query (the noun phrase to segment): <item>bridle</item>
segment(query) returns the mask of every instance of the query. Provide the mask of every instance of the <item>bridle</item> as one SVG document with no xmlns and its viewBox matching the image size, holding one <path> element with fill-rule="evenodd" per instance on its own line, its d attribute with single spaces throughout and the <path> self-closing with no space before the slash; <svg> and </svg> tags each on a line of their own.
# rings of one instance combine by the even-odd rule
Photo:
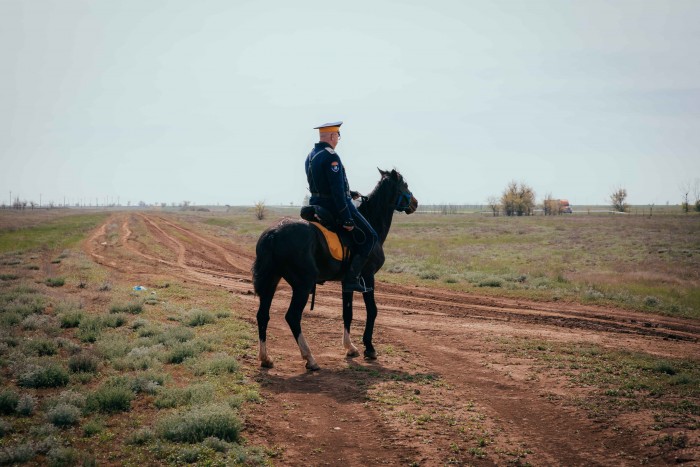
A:
<svg viewBox="0 0 700 467">
<path fill-rule="evenodd" d="M 400 191 L 397 196 L 395 204 L 394 209 L 399 212 L 405 212 L 411 207 L 412 193 L 409 191 Z"/>
</svg>

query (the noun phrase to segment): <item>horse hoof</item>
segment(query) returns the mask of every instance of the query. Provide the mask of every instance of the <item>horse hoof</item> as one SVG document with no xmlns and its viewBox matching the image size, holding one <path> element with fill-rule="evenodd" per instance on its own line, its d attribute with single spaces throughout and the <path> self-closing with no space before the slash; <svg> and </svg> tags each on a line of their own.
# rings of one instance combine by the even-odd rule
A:
<svg viewBox="0 0 700 467">
<path fill-rule="evenodd" d="M 318 371 L 320 370 L 320 366 L 318 364 L 314 363 L 313 364 L 307 363 L 306 365 L 306 369 L 312 371 Z"/>
<path fill-rule="evenodd" d="M 346 357 L 351 358 L 358 357 L 360 354 L 358 350 L 356 349 L 348 349 L 346 353 Z"/>
<path fill-rule="evenodd" d="M 365 350 L 364 353 L 364 358 L 368 360 L 375 360 L 377 359 L 377 355 L 376 351 L 372 350 Z"/>
<path fill-rule="evenodd" d="M 266 368 L 273 368 L 274 364 L 273 364 L 272 360 L 263 360 L 265 361 L 261 361 L 261 367 Z"/>
</svg>

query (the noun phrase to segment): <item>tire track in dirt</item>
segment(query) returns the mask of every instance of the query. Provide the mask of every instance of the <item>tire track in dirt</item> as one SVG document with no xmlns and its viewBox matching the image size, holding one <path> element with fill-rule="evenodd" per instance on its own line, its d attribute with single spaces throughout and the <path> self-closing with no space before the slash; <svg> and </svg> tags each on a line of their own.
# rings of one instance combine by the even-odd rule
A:
<svg viewBox="0 0 700 467">
<path fill-rule="evenodd" d="M 516 380 L 484 364 L 484 336 L 528 336 L 573 342 L 596 342 L 610 348 L 636 349 L 662 355 L 697 356 L 700 328 L 688 321 L 611 308 L 564 303 L 545 303 L 484 296 L 439 289 L 379 284 L 376 296 L 380 310 L 376 334 L 378 342 L 389 342 L 408 350 L 413 371 L 434 371 L 455 389 L 449 396 L 455 400 L 477 400 L 498 434 L 496 443 L 504 450 L 523 445 L 533 449 L 527 460 L 536 464 L 583 465 L 623 465 L 644 459 L 653 454 L 633 434 L 633 429 L 614 431 L 592 424 L 580 411 L 547 400 L 548 382 Z M 283 319 L 289 299 L 289 287 L 281 285 L 273 305 L 268 346 L 277 366 L 270 370 L 260 370 L 256 377 L 268 395 L 264 408 L 249 415 L 250 441 L 281 448 L 285 465 L 362 465 L 373 464 L 403 465 L 420 458 L 423 465 L 433 465 L 430 460 L 447 459 L 442 451 L 446 445 L 419 444 L 402 428 L 389 423 L 367 404 L 367 389 L 354 386 L 340 343 L 342 328 L 340 291 L 336 283 L 319 287 L 315 310 L 304 311 L 304 332 L 323 370 L 317 373 L 304 372 L 298 350 Z M 158 214 L 144 213 L 119 218 L 121 229 L 120 243 L 111 247 L 103 245 L 111 218 L 88 238 L 85 249 L 98 263 L 121 270 L 120 262 L 128 260 L 122 249 L 146 263 L 132 270 L 144 274 L 153 273 L 152 264 L 158 264 L 168 274 L 239 293 L 250 312 L 249 322 L 254 325 L 257 301 L 251 293 L 250 268 L 253 257 L 247 252 L 235 251 Z M 158 257 L 156 251 L 142 251 L 136 246 L 129 223 L 142 222 L 154 240 L 177 255 L 176 263 Z M 403 363 L 382 355 L 379 362 L 363 364 L 378 371 L 396 371 Z M 470 459 L 475 466 L 509 462 L 508 458 L 497 456 L 487 459 Z M 355 330 L 364 325 L 363 305 L 356 299 Z M 189 246 L 200 244 L 212 250 L 218 259 L 202 249 Z"/>
</svg>

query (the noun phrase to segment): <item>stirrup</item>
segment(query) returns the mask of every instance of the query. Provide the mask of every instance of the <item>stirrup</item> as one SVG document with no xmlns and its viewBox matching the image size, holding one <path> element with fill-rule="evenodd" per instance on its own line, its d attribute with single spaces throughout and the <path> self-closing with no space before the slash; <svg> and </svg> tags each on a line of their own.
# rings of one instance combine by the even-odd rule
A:
<svg viewBox="0 0 700 467">
<path fill-rule="evenodd" d="M 343 282 L 342 285 L 342 291 L 345 292 L 355 292 L 355 291 L 363 293 L 369 292 L 373 290 L 371 287 L 367 287 L 364 280 L 362 276 L 361 276 L 357 278 L 357 280 L 349 283 Z"/>
</svg>

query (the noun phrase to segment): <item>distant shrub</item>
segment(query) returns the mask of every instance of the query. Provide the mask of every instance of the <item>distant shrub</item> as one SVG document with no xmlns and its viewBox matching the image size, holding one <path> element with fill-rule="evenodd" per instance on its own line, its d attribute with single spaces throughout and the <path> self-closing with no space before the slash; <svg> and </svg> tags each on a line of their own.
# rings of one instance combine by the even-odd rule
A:
<svg viewBox="0 0 700 467">
<path fill-rule="evenodd" d="M 122 313 L 118 313 L 116 314 L 110 314 L 102 317 L 102 323 L 105 327 L 114 328 L 120 327 L 124 325 L 127 321 L 126 316 Z"/>
<path fill-rule="evenodd" d="M 214 387 L 207 382 L 202 384 L 196 384 L 186 388 L 172 388 L 162 390 L 154 402 L 156 408 L 172 408 L 184 405 L 193 404 L 198 404 L 210 402 L 214 399 Z"/>
<path fill-rule="evenodd" d="M 14 447 L 7 447 L 0 451 L 0 465 L 12 465 L 25 463 L 32 459 L 36 455 L 36 451 L 34 447 L 31 443 L 25 443 Z"/>
<path fill-rule="evenodd" d="M 196 376 L 199 376 L 205 374 L 211 374 L 218 375 L 228 373 L 233 373 L 237 371 L 239 367 L 238 361 L 233 357 L 223 354 L 219 354 L 208 359 L 204 362 L 194 367 L 193 371 Z"/>
<path fill-rule="evenodd" d="M 674 367 L 672 363 L 666 361 L 662 361 L 654 364 L 653 370 L 658 373 L 663 373 L 669 375 L 674 375 L 678 373 L 677 367 Z"/>
<path fill-rule="evenodd" d="M 439 279 L 440 275 L 438 273 L 432 272 L 424 272 L 419 274 L 420 279 L 427 280 L 435 280 Z"/>
<path fill-rule="evenodd" d="M 64 285 L 65 283 L 65 279 L 63 278 L 57 277 L 59 278 L 48 278 L 45 280 L 45 284 L 50 287 L 60 287 Z"/>
<path fill-rule="evenodd" d="M 41 315 L 33 314 L 24 318 L 21 325 L 24 330 L 32 330 L 43 329 L 47 331 L 51 331 L 52 322 L 52 318 L 45 315 Z"/>
<path fill-rule="evenodd" d="M 82 427 L 83 431 L 83 435 L 86 437 L 90 437 L 103 431 L 104 427 L 100 419 L 92 419 L 85 423 L 84 423 Z"/>
<path fill-rule="evenodd" d="M 166 354 L 165 359 L 166 363 L 178 364 L 183 362 L 187 358 L 194 357 L 197 353 L 196 349 L 191 345 L 187 343 L 183 343 L 181 344 L 177 344 Z"/>
<path fill-rule="evenodd" d="M 64 386 L 68 384 L 69 378 L 68 372 L 62 367 L 54 363 L 51 363 L 46 366 L 32 366 L 19 375 L 18 382 L 19 386 L 31 388 L 47 388 Z"/>
<path fill-rule="evenodd" d="M 58 427 L 64 427 L 77 424 L 80 418 L 80 409 L 72 405 L 64 403 L 60 403 L 47 412 L 46 417 L 49 422 Z"/>
<path fill-rule="evenodd" d="M 69 354 L 73 355 L 78 353 L 82 351 L 82 347 L 78 344 L 69 339 L 61 337 L 57 337 L 55 341 L 59 348 L 65 349 Z"/>
<path fill-rule="evenodd" d="M 19 399 L 16 410 L 17 414 L 21 416 L 31 416 L 36 408 L 37 404 L 37 400 L 34 396 L 27 394 L 23 394 Z"/>
<path fill-rule="evenodd" d="M 12 431 L 12 424 L 4 419 L 0 419 L 0 438 L 3 438 L 4 436 Z M 2 460 L 2 454 L 0 451 L 0 465 L 3 465 Z"/>
<path fill-rule="evenodd" d="M 56 343 L 53 341 L 45 339 L 38 339 L 34 340 L 28 341 L 25 347 L 26 351 L 31 354 L 41 356 L 47 356 L 56 354 L 58 349 Z"/>
<path fill-rule="evenodd" d="M 151 372 L 144 373 L 141 373 L 131 379 L 129 386 L 133 392 L 137 393 L 156 394 L 160 390 L 161 390 L 165 381 L 165 375 Z"/>
<path fill-rule="evenodd" d="M 99 366 L 99 360 L 95 357 L 87 353 L 82 353 L 71 356 L 68 361 L 68 367 L 71 372 L 76 373 L 95 373 Z"/>
<path fill-rule="evenodd" d="M 159 328 L 155 326 L 151 325 L 150 325 L 139 328 L 137 331 L 137 335 L 140 337 L 151 337 L 156 336 L 162 334 L 163 331 Z"/>
<path fill-rule="evenodd" d="M 220 310 L 215 313 L 216 318 L 227 318 L 231 316 L 232 315 L 230 311 L 226 310 Z"/>
<path fill-rule="evenodd" d="M 131 325 L 131 329 L 136 330 L 137 330 L 144 327 L 148 325 L 149 321 L 141 318 L 138 318 L 133 321 Z"/>
<path fill-rule="evenodd" d="M 128 354 L 124 358 L 114 361 L 113 365 L 115 369 L 120 371 L 125 370 L 144 370 L 160 366 L 163 364 L 159 360 L 164 353 L 164 346 L 160 344 L 148 347 L 136 347 L 130 350 Z"/>
<path fill-rule="evenodd" d="M 0 414 L 8 415 L 14 413 L 17 407 L 19 400 L 19 395 L 14 390 L 8 389 L 4 389 L 0 394 Z"/>
<path fill-rule="evenodd" d="M 77 391 L 73 390 L 64 390 L 57 396 L 48 400 L 47 405 L 48 407 L 52 407 L 63 404 L 71 405 L 80 408 L 84 408 L 86 404 L 86 399 L 85 395 Z"/>
<path fill-rule="evenodd" d="M 657 297 L 652 296 L 648 296 L 644 298 L 644 304 L 649 307 L 656 307 L 659 303 L 659 301 Z"/>
<path fill-rule="evenodd" d="M 112 287 L 111 283 L 107 282 L 103 282 L 98 288 L 98 291 L 109 291 L 113 288 Z"/>
<path fill-rule="evenodd" d="M 47 457 L 49 467 L 72 467 L 80 464 L 80 454 L 76 449 L 69 447 L 55 447 L 48 452 Z"/>
<path fill-rule="evenodd" d="M 64 313 L 59 316 L 60 324 L 62 328 L 74 328 L 79 326 L 81 321 L 85 317 L 83 313 L 79 311 L 70 311 L 65 313 Z"/>
<path fill-rule="evenodd" d="M 172 327 L 167 329 L 161 334 L 156 337 L 156 341 L 165 345 L 171 346 L 176 343 L 180 342 L 180 343 L 188 341 L 194 338 L 194 331 L 188 328 L 180 326 Z"/>
<path fill-rule="evenodd" d="M 143 306 L 142 302 L 138 301 L 134 301 L 126 304 L 118 304 L 112 305 L 110 309 L 110 313 L 122 313 L 139 314 L 143 312 Z"/>
<path fill-rule="evenodd" d="M 3 327 L 10 327 L 14 326 L 18 324 L 23 321 L 23 316 L 19 313 L 12 311 L 7 312 L 0 314 L 0 325 Z"/>
<path fill-rule="evenodd" d="M 19 276 L 15 274 L 0 274 L 0 280 L 6 281 L 15 280 L 19 278 Z"/>
<path fill-rule="evenodd" d="M 214 437 L 227 441 L 238 441 L 242 424 L 233 410 L 224 405 L 210 405 L 204 407 L 191 410 L 164 418 L 158 425 L 158 429 L 160 436 L 167 440 L 177 442 L 198 443 L 209 437 Z"/>
<path fill-rule="evenodd" d="M 480 281 L 478 284 L 479 287 L 502 287 L 503 283 L 503 280 L 499 278 L 493 277 L 489 277 L 491 278 L 486 278 Z"/>
<path fill-rule="evenodd" d="M 230 447 L 229 443 L 225 442 L 218 438 L 214 437 L 209 437 L 204 440 L 202 444 L 207 447 L 215 451 L 215 452 L 219 452 L 223 453 L 227 452 Z"/>
<path fill-rule="evenodd" d="M 97 353 L 104 358 L 108 360 L 113 360 L 127 355 L 132 349 L 133 345 L 127 337 L 122 335 L 107 335 L 96 344 Z"/>
<path fill-rule="evenodd" d="M 594 289 L 588 289 L 584 294 L 584 298 L 588 299 L 589 300 L 595 300 L 604 298 L 605 296 L 603 293 Z"/>
<path fill-rule="evenodd" d="M 186 324 L 191 327 L 202 326 L 208 324 L 214 323 L 217 319 L 210 312 L 194 309 L 189 312 L 186 318 Z"/>
<path fill-rule="evenodd" d="M 118 384 L 116 385 L 106 383 L 87 397 L 87 408 L 91 411 L 97 410 L 102 412 L 111 413 L 125 411 L 129 411 L 131 407 L 131 402 L 134 398 L 134 394 L 130 388 Z"/>
<path fill-rule="evenodd" d="M 134 432 L 125 439 L 125 443 L 128 445 L 144 445 L 148 443 L 153 440 L 155 436 L 153 432 L 150 428 L 143 428 Z"/>
<path fill-rule="evenodd" d="M 99 338 L 104 326 L 102 320 L 98 317 L 84 317 L 80 322 L 78 328 L 77 337 L 83 342 L 88 342 L 90 343 L 95 342 Z"/>
</svg>

